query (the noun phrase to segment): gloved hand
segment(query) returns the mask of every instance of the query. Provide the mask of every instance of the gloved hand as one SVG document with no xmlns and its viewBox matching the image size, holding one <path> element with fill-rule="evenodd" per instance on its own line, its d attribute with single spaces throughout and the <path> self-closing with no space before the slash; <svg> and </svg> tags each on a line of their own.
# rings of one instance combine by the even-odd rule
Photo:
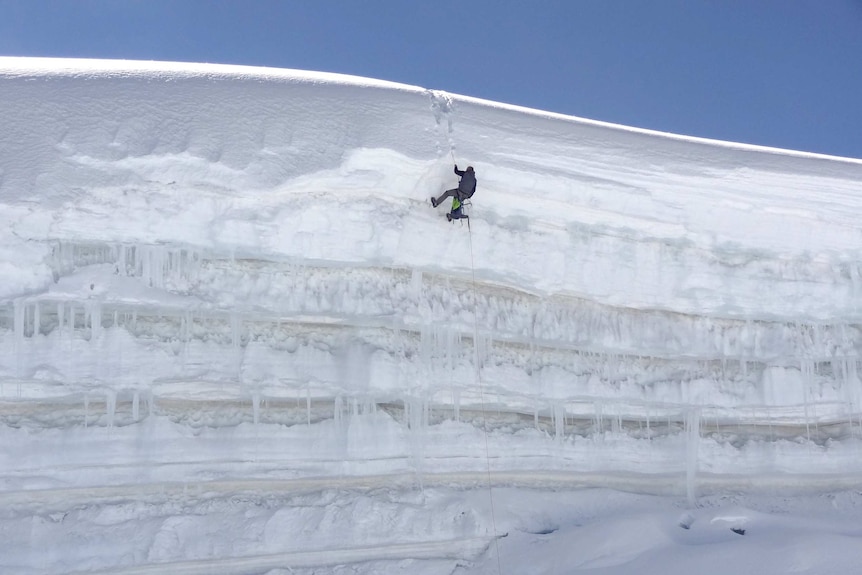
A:
<svg viewBox="0 0 862 575">
<path fill-rule="evenodd" d="M 455 170 L 458 170 L 458 167 L 456 163 L 455 166 Z"/>
</svg>

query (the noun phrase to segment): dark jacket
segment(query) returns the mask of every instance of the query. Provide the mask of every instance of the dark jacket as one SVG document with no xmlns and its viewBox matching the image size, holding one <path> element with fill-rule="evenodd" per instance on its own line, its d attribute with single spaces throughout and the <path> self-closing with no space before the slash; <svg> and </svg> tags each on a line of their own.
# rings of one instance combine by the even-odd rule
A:
<svg viewBox="0 0 862 575">
<path fill-rule="evenodd" d="M 460 170 L 455 166 L 454 172 L 461 177 L 458 188 L 459 194 L 463 199 L 472 197 L 475 191 L 477 183 L 474 170 Z"/>
</svg>

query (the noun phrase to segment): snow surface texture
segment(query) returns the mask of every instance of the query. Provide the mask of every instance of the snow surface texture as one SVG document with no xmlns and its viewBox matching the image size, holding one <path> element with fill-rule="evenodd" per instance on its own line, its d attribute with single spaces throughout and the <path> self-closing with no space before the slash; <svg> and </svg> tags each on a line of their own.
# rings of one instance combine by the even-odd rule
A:
<svg viewBox="0 0 862 575">
<path fill-rule="evenodd" d="M 862 384 L 857 374 L 862 343 L 862 162 L 642 131 L 391 83 L 320 73 L 205 65 L 0 58 L 0 519 L 0 569 L 4 573 L 99 571 L 118 573 L 498 573 L 847 573 L 862 564 Z M 475 166 L 479 183 L 468 226 L 448 223 L 427 199 L 456 184 L 452 163 Z"/>
</svg>

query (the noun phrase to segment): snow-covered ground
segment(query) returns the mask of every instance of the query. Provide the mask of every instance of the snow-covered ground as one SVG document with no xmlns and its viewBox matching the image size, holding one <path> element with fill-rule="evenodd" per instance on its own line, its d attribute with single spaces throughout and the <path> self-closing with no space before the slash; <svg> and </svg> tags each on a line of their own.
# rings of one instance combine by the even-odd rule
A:
<svg viewBox="0 0 862 575">
<path fill-rule="evenodd" d="M 0 58 L 0 570 L 4 573 L 611 573 L 850 573 L 862 563 L 862 304 L 862 161 L 679 137 L 540 112 L 409 86 L 330 74 L 206 65 Z M 475 166 L 479 182 L 468 226 L 448 223 L 427 199 L 456 184 L 453 163 Z"/>
</svg>

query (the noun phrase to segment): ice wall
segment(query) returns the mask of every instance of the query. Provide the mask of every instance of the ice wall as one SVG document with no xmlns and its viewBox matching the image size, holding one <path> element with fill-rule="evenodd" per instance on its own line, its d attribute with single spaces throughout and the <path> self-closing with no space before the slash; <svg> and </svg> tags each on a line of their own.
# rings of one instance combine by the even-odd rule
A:
<svg viewBox="0 0 862 575">
<path fill-rule="evenodd" d="M 691 497 L 702 474 L 805 471 L 795 449 L 822 449 L 834 464 L 821 471 L 845 470 L 860 434 L 860 247 L 862 162 L 673 136 L 527 110 L 421 88 L 319 73 L 181 64 L 1 59 L 0 64 L 0 196 L 3 230 L 0 265 L 0 383 L 7 426 L 144 426 L 153 419 L 190 427 L 287 426 L 312 447 L 291 452 L 289 468 L 315 461 L 329 473 L 396 469 L 482 467 L 473 430 L 489 431 L 502 468 L 674 473 Z M 452 163 L 475 165 L 479 181 L 469 227 L 448 224 L 426 198 L 456 184 Z"/>
</svg>

